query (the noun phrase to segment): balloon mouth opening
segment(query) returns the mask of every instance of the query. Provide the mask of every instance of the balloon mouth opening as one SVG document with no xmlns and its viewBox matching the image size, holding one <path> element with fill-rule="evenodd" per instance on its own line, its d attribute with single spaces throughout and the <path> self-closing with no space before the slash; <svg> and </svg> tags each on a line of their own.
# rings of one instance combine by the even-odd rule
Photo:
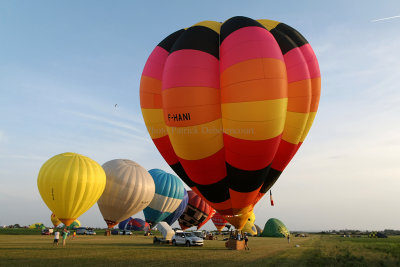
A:
<svg viewBox="0 0 400 267">
<path fill-rule="evenodd" d="M 109 220 L 105 220 L 105 222 L 106 222 L 109 229 L 110 229 L 117 225 L 119 223 L 114 221 Z"/>
<path fill-rule="evenodd" d="M 77 219 L 75 218 L 59 218 L 59 219 L 64 225 L 68 227 L 69 226 Z"/>
</svg>

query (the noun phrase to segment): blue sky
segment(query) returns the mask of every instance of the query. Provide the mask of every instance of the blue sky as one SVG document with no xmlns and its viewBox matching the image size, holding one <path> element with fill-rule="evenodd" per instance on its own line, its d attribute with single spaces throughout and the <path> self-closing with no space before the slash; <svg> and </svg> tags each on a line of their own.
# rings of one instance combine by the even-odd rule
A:
<svg viewBox="0 0 400 267">
<path fill-rule="evenodd" d="M 385 1 L 378 4 L 374 1 L 281 1 L 277 3 L 265 1 L 0 1 L 0 202 L 0 225 L 18 223 L 25 225 L 38 221 L 50 224 L 49 211 L 41 199 L 36 186 L 37 174 L 42 164 L 53 155 L 69 151 L 87 155 L 101 164 L 114 158 L 127 158 L 138 162 L 147 169 L 160 168 L 171 171 L 152 143 L 142 120 L 139 103 L 139 85 L 141 73 L 147 58 L 156 44 L 170 33 L 203 20 L 223 21 L 233 16 L 239 15 L 283 21 L 299 30 L 312 45 L 319 60 L 322 77 L 322 93 L 319 112 L 306 142 L 273 188 L 276 207 L 270 207 L 265 198 L 256 206 L 256 224 L 263 225 L 271 217 L 280 218 L 291 230 L 323 230 L 345 228 L 372 229 L 400 228 L 400 215 L 397 211 L 400 200 L 400 166 L 399 162 L 400 138 L 400 95 L 398 84 L 400 73 L 400 34 L 400 18 L 374 22 L 374 19 L 400 15 L 400 3 L 396 1 Z M 80 218 L 84 225 L 106 226 L 96 205 Z"/>
</svg>

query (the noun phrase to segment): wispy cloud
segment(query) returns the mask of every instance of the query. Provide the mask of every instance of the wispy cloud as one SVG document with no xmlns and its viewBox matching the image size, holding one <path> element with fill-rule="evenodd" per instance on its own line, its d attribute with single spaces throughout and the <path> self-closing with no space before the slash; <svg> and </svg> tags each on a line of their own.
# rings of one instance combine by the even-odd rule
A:
<svg viewBox="0 0 400 267">
<path fill-rule="evenodd" d="M 387 17 L 378 19 L 371 20 L 371 22 L 375 22 L 389 20 L 397 18 L 400 18 L 400 15 L 396 15 L 396 16 Z"/>
<path fill-rule="evenodd" d="M 79 117 L 88 119 L 96 121 L 127 130 L 132 131 L 143 134 L 143 131 L 137 128 L 138 127 L 133 127 L 132 124 L 127 123 L 110 119 L 105 117 L 80 112 L 72 111 L 67 111 L 70 113 Z"/>
</svg>

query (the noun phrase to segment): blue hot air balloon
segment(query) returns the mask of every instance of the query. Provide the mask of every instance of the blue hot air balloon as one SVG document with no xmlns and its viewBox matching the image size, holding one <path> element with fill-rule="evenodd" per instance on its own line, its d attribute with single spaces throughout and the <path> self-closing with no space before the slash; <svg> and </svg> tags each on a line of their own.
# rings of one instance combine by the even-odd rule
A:
<svg viewBox="0 0 400 267">
<path fill-rule="evenodd" d="M 159 169 L 153 169 L 149 171 L 149 172 L 153 178 L 155 185 L 155 194 L 150 204 L 143 211 L 146 221 L 153 226 L 159 222 L 163 220 L 175 211 L 181 203 L 184 197 L 184 186 L 180 179 L 176 176 Z"/>
<path fill-rule="evenodd" d="M 181 203 L 176 210 L 172 213 L 166 218 L 163 221 L 167 222 L 170 226 L 171 225 L 176 221 L 178 220 L 178 219 L 183 213 L 188 203 L 189 198 L 186 190 L 184 188 L 184 197 Z"/>
<path fill-rule="evenodd" d="M 149 225 L 148 223 L 143 220 L 139 218 L 134 218 L 134 219 L 131 217 L 119 223 L 118 228 L 121 230 L 141 231 L 148 231 L 150 226 Z"/>
</svg>

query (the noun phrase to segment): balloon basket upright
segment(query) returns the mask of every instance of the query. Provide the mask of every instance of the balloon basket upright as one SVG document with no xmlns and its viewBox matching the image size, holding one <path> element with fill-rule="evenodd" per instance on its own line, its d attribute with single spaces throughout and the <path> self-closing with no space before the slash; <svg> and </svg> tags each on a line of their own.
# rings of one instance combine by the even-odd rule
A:
<svg viewBox="0 0 400 267">
<path fill-rule="evenodd" d="M 232 239 L 230 238 L 225 244 L 226 248 L 230 249 L 231 250 L 244 250 L 245 248 L 245 241 L 243 240 Z"/>
</svg>

